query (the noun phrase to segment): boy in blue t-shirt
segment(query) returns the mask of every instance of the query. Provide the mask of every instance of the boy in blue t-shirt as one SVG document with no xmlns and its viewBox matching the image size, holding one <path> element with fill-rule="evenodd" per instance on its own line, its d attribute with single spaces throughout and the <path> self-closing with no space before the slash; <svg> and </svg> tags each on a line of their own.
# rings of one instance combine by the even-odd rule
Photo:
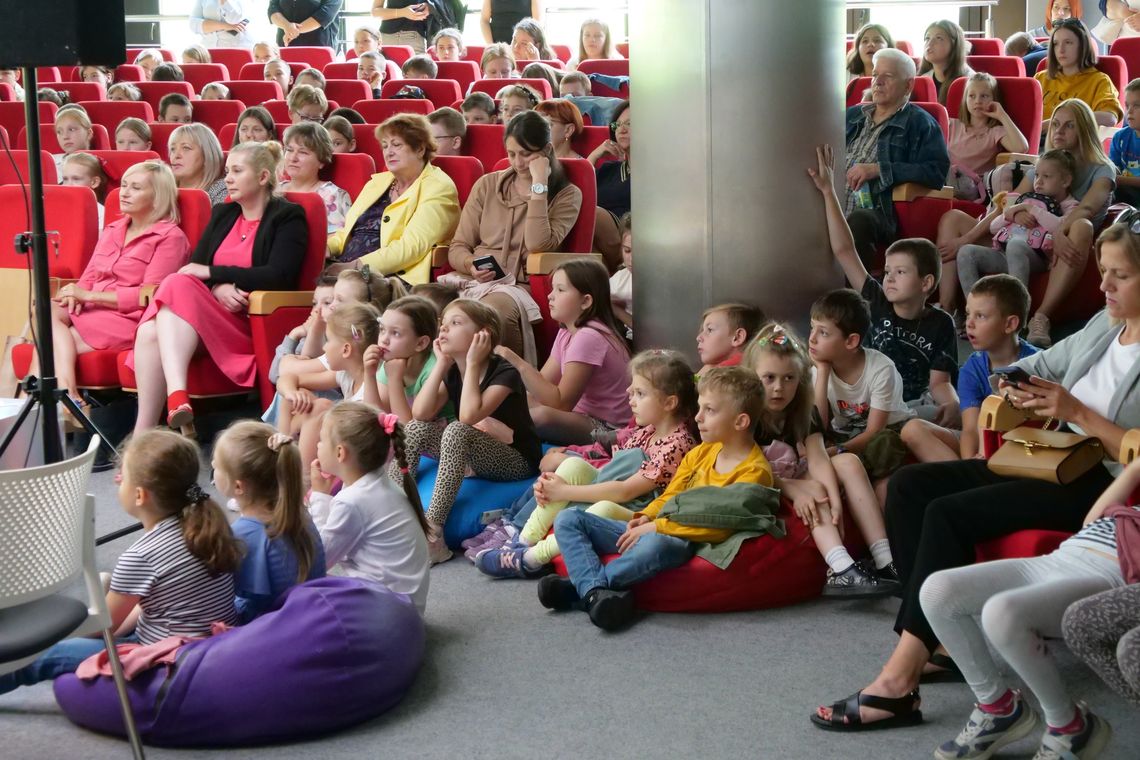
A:
<svg viewBox="0 0 1140 760">
<path fill-rule="evenodd" d="M 966 329 L 969 342 L 975 350 L 961 367 L 957 387 L 962 417 L 962 430 L 961 434 L 922 420 L 912 420 L 903 427 L 901 436 L 911 453 L 921 462 L 935 462 L 979 457 L 981 450 L 981 436 L 978 425 L 981 404 L 992 392 L 989 378 L 995 368 L 1006 367 L 1037 351 L 1036 347 L 1021 339 L 1018 334 L 1028 315 L 1030 297 L 1024 285 L 1016 278 L 1007 274 L 995 274 L 979 279 L 966 298 Z"/>
<path fill-rule="evenodd" d="M 1126 125 L 1115 133 L 1110 143 L 1110 158 L 1117 168 L 1118 175 L 1115 192 L 1116 201 L 1127 203 L 1134 206 L 1140 205 L 1140 77 L 1133 80 L 1125 87 Z"/>
</svg>

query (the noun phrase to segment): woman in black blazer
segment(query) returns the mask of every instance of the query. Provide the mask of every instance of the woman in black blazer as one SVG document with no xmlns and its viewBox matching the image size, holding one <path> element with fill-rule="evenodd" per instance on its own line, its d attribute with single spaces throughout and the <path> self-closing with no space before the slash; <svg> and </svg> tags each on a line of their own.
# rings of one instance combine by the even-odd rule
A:
<svg viewBox="0 0 1140 760">
<path fill-rule="evenodd" d="M 136 434 L 159 424 L 162 397 L 166 396 L 167 423 L 176 429 L 193 423 L 193 413 L 187 391 L 187 375 L 191 358 L 204 350 L 222 374 L 239 386 L 254 387 L 256 367 L 247 314 L 249 292 L 256 290 L 282 290 L 295 289 L 308 245 L 309 232 L 303 208 L 273 195 L 281 148 L 275 143 L 245 143 L 234 148 L 227 158 L 225 182 L 232 203 L 217 204 L 189 263 L 161 283 L 139 325 L 132 359 L 140 398 L 135 430 Z"/>
</svg>

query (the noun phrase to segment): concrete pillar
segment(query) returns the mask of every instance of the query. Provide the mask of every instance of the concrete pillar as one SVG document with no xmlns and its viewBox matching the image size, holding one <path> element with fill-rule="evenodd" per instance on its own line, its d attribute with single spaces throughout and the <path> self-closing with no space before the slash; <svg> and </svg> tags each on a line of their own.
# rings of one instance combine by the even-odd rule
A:
<svg viewBox="0 0 1140 760">
<path fill-rule="evenodd" d="M 742 300 L 760 305 L 768 314 L 805 330 L 812 300 L 843 282 L 830 253 L 821 200 L 805 171 L 815 164 L 815 145 L 828 142 L 843 156 L 844 50 L 844 3 L 840 0 L 804 0 L 776 5 L 755 0 L 630 0 L 630 17 L 633 139 L 632 156 L 635 257 L 635 339 L 639 348 L 676 345 L 695 359 L 695 336 L 702 310 L 716 303 Z"/>
</svg>

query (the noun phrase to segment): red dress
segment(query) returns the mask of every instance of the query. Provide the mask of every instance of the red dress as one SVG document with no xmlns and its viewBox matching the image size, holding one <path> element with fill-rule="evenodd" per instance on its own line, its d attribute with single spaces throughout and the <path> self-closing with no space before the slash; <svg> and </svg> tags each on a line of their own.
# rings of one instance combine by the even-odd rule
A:
<svg viewBox="0 0 1140 760">
<path fill-rule="evenodd" d="M 247 312 L 234 313 L 227 310 L 216 300 L 206 283 L 191 275 L 175 274 L 165 278 L 139 323 L 153 319 L 161 307 L 165 306 L 194 327 L 202 347 L 213 362 L 231 381 L 242 387 L 254 387 L 256 380 L 256 365 Z M 240 216 L 211 259 L 213 265 L 247 267 L 251 266 L 254 240 L 258 223 L 249 224 Z M 133 368 L 133 352 L 127 363 Z"/>
<path fill-rule="evenodd" d="M 186 263 L 190 252 L 188 240 L 182 230 L 171 221 L 159 221 L 126 244 L 125 239 L 130 218 L 124 217 L 107 225 L 100 237 L 90 260 L 77 284 L 79 288 L 94 292 L 114 292 L 118 299 L 115 307 L 86 305 L 81 312 L 70 316 L 70 322 L 86 344 L 95 349 L 125 349 L 131 346 L 143 310 L 139 305 L 140 286 L 147 283 L 160 283 Z"/>
</svg>

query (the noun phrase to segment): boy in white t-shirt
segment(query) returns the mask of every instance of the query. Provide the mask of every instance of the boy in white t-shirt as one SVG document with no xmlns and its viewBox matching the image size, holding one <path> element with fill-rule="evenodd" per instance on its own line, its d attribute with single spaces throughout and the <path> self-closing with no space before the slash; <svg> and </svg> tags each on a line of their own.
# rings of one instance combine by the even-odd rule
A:
<svg viewBox="0 0 1140 760">
<path fill-rule="evenodd" d="M 619 235 L 621 242 L 620 246 L 623 262 L 623 266 L 610 278 L 611 301 L 615 317 L 626 327 L 626 339 L 632 339 L 633 317 L 632 270 L 632 241 L 631 214 L 627 212 L 619 222 Z"/>
<path fill-rule="evenodd" d="M 881 455 L 872 456 L 875 461 L 868 461 L 868 445 L 887 430 L 889 436 L 897 438 L 897 431 L 914 413 L 902 399 L 902 379 L 893 363 L 883 353 L 862 347 L 862 337 L 870 327 L 870 311 L 866 302 L 855 290 L 839 289 L 822 296 L 812 306 L 809 352 L 815 364 L 814 381 L 816 406 L 832 440 L 839 441 L 830 453 L 849 451 L 860 455 L 873 478 L 885 476 L 901 462 L 888 466 L 881 462 Z M 905 451 L 900 442 L 892 449 Z"/>
</svg>

